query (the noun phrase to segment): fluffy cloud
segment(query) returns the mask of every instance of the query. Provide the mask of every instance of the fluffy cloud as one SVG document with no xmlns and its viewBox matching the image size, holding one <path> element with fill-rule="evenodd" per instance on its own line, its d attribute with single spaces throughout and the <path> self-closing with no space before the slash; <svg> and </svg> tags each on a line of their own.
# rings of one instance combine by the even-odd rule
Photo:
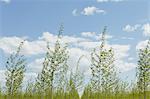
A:
<svg viewBox="0 0 150 99">
<path fill-rule="evenodd" d="M 40 59 L 35 59 L 34 61 L 28 64 L 29 71 L 32 72 L 38 73 L 41 72 L 43 63 L 44 62 L 44 58 L 38 58 Z"/>
<path fill-rule="evenodd" d="M 73 44 L 78 42 L 90 40 L 88 39 L 79 37 L 69 36 L 63 36 L 62 41 L 64 43 L 73 43 Z M 57 38 L 57 36 L 52 34 L 53 33 L 45 32 L 44 32 L 41 38 L 40 36 L 39 39 L 47 41 L 53 44 L 54 44 Z"/>
<path fill-rule="evenodd" d="M 44 53 L 46 49 L 46 45 L 45 41 L 39 40 L 31 41 L 27 41 L 27 39 L 24 43 L 24 45 L 21 51 L 22 54 L 29 55 L 33 55 L 37 54 Z M 17 37 L 2 37 L 4 38 L 0 38 L 0 49 L 1 49 L 6 53 L 11 53 L 15 51 L 17 47 L 20 43 L 21 42 L 25 39 Z"/>
<path fill-rule="evenodd" d="M 36 78 L 38 75 L 37 73 L 33 72 L 28 72 L 24 74 L 26 75 L 25 76 L 23 80 L 24 80 L 23 83 L 24 85 L 30 82 L 34 82 Z"/>
<path fill-rule="evenodd" d="M 121 2 L 125 0 L 97 0 L 97 2 L 101 3 L 106 2 Z"/>
<path fill-rule="evenodd" d="M 115 53 L 115 58 L 118 60 L 125 58 L 129 56 L 128 52 L 130 49 L 130 45 L 123 45 L 116 44 L 112 45 L 109 45 L 114 49 Z"/>
<path fill-rule="evenodd" d="M 130 57 L 129 56 L 129 52 L 128 52 L 130 49 L 130 45 L 111 45 L 115 52 L 115 56 L 116 62 L 115 60 L 115 65 L 121 72 L 125 72 L 133 69 L 136 67 L 136 63 L 132 62 L 129 62 L 132 60 L 126 60 L 124 59 L 129 59 Z"/>
<path fill-rule="evenodd" d="M 121 60 L 120 61 L 116 61 L 115 63 L 117 67 L 118 67 L 121 72 L 126 72 L 131 70 L 136 67 L 136 64 L 131 62 L 125 62 Z"/>
<path fill-rule="evenodd" d="M 69 69 L 74 71 L 78 60 L 80 56 L 84 55 L 83 59 L 81 61 L 80 66 L 80 70 L 84 72 L 87 79 L 88 78 L 89 78 L 91 73 L 90 68 L 90 54 L 93 48 L 98 47 L 100 44 L 100 42 L 86 37 L 95 37 L 100 36 L 95 33 L 86 32 L 88 33 L 82 33 L 82 37 L 69 36 L 65 35 L 64 36 L 62 39 L 63 44 L 64 43 L 68 43 L 69 45 L 68 49 L 70 58 L 69 57 L 68 64 L 70 67 Z M 50 46 L 52 49 L 56 40 L 57 36 L 52 34 L 53 33 L 45 32 L 44 32 L 42 36 L 41 36 L 37 39 L 32 41 L 26 40 L 23 47 L 21 51 L 22 53 L 31 57 L 33 62 L 29 62 L 27 68 L 29 73 L 34 73 L 29 75 L 31 75 L 30 77 L 27 74 L 26 77 L 27 75 L 26 82 L 28 78 L 30 78 L 31 78 L 31 76 L 34 76 L 35 78 L 36 74 L 36 73 L 40 72 L 42 68 L 42 64 L 44 60 L 44 54 L 46 51 L 46 44 L 47 40 L 50 44 Z M 115 60 L 116 58 L 115 66 L 123 72 L 133 69 L 136 65 L 134 63 L 126 61 L 124 61 L 124 59 L 128 59 L 129 55 L 128 56 L 128 52 L 130 49 L 130 45 L 126 45 L 114 44 L 111 45 L 106 42 L 106 48 L 110 47 L 114 48 L 115 52 Z M 11 53 L 16 50 L 16 49 L 19 44 L 23 39 L 24 38 L 16 37 L 1 37 L 0 40 L 0 49 L 4 51 L 3 52 L 7 53 Z M 42 53 L 42 56 L 40 56 L 37 58 L 36 59 L 33 55 L 41 55 Z M 32 56 L 34 57 L 33 59 Z"/>
<path fill-rule="evenodd" d="M 46 49 L 46 45 L 48 41 L 51 47 L 52 46 L 53 46 L 57 38 L 57 36 L 52 34 L 53 33 L 45 32 L 44 31 L 43 35 L 36 40 L 32 41 L 26 40 L 24 43 L 24 45 L 21 51 L 22 54 L 28 55 L 32 55 L 41 54 L 45 53 Z M 6 53 L 11 53 L 15 51 L 20 43 L 21 42 L 25 39 L 24 38 L 16 37 L 1 37 L 0 40 L 0 49 L 1 49 Z M 62 42 L 63 44 L 66 43 L 74 45 L 77 45 L 77 43 L 85 41 L 90 41 L 89 39 L 78 37 L 69 36 L 65 36 L 62 38 Z"/>
<path fill-rule="evenodd" d="M 142 28 L 143 32 L 145 36 L 150 36 L 150 24 L 148 23 L 146 24 L 144 24 Z"/>
<path fill-rule="evenodd" d="M 96 36 L 96 33 L 94 32 L 83 32 L 80 34 L 84 37 L 92 37 Z"/>
<path fill-rule="evenodd" d="M 47 32 L 43 32 L 43 35 L 40 37 L 38 39 L 46 41 L 53 43 L 56 41 L 57 37 L 58 36 L 51 34 L 53 33 Z"/>
<path fill-rule="evenodd" d="M 94 7 L 96 6 L 89 6 L 91 7 L 87 7 L 83 9 L 82 14 L 87 16 L 97 14 L 105 14 L 106 12 L 107 11 Z"/>
<path fill-rule="evenodd" d="M 146 24 L 137 24 L 133 26 L 129 25 L 129 24 L 124 27 L 123 30 L 123 31 L 130 32 L 134 32 L 138 30 L 142 30 L 143 31 L 143 35 L 148 36 L 150 36 L 150 24 L 148 23 L 144 23 Z"/>
<path fill-rule="evenodd" d="M 0 41 L 0 47 L 3 51 L 7 53 L 11 53 L 16 49 L 16 45 L 20 44 L 18 43 L 24 40 L 22 39 L 24 38 L 14 37 L 4 37 L 2 38 L 1 36 Z"/>
<path fill-rule="evenodd" d="M 128 24 L 129 25 L 126 25 L 123 29 L 123 31 L 129 32 L 133 32 L 140 28 L 142 26 L 139 24 L 135 24 L 137 25 L 132 26 Z"/>
<path fill-rule="evenodd" d="M 98 40 L 101 38 L 102 34 L 97 34 L 94 32 L 83 32 L 82 31 L 81 36 L 91 38 Z M 105 37 L 107 39 L 111 39 L 113 36 L 106 34 Z"/>
<path fill-rule="evenodd" d="M 90 16 L 96 14 L 106 14 L 106 11 L 102 9 L 100 9 L 94 6 L 88 6 L 90 7 L 86 7 L 81 10 L 74 9 L 72 12 L 73 17 L 74 16 L 78 16 L 81 15 Z"/>
<path fill-rule="evenodd" d="M 142 41 L 137 44 L 136 49 L 137 50 L 145 48 L 148 42 L 148 40 L 144 40 L 146 41 Z"/>
</svg>

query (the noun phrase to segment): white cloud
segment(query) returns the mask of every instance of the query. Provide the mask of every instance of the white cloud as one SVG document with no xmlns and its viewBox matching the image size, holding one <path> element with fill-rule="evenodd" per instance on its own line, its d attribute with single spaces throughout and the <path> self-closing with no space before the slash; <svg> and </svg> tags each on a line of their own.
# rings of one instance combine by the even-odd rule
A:
<svg viewBox="0 0 150 99">
<path fill-rule="evenodd" d="M 45 53 L 46 49 L 47 40 L 49 42 L 50 46 L 53 46 L 57 38 L 57 36 L 52 34 L 53 33 L 45 32 L 44 32 L 42 36 L 37 39 L 38 40 L 30 41 L 26 40 L 24 43 L 24 45 L 21 51 L 22 54 L 28 55 L 32 55 L 41 54 Z M 1 49 L 6 53 L 11 53 L 15 51 L 20 43 L 20 42 L 24 40 L 23 38 L 17 37 L 4 37 L 0 38 L 0 49 Z M 80 42 L 86 41 L 90 41 L 89 39 L 78 37 L 69 36 L 65 36 L 62 38 L 62 42 L 63 44 L 66 43 L 73 45 L 75 45 Z"/>
<path fill-rule="evenodd" d="M 28 69 L 29 67 L 30 72 L 34 72 L 37 73 L 41 72 L 43 63 L 44 62 L 44 58 L 38 58 L 40 59 L 35 59 L 35 60 L 28 64 Z"/>
<path fill-rule="evenodd" d="M 76 9 L 75 8 L 72 12 L 72 15 L 75 16 L 83 15 L 88 16 L 96 14 L 106 14 L 106 11 L 102 9 L 100 9 L 94 6 L 88 6 L 90 7 L 85 7 L 84 9 L 79 11 Z"/>
<path fill-rule="evenodd" d="M 115 63 L 117 67 L 118 67 L 121 72 L 125 72 L 131 70 L 137 66 L 135 63 L 131 62 L 125 62 L 121 60 L 120 61 L 116 61 Z"/>
<path fill-rule="evenodd" d="M 129 25 L 126 25 L 123 29 L 123 31 L 130 32 L 134 32 L 138 30 L 136 29 L 138 29 L 142 26 L 139 24 L 135 24 L 137 25 L 132 26 L 128 24 Z"/>
<path fill-rule="evenodd" d="M 89 52 L 89 51 L 81 49 L 82 48 L 71 48 L 70 47 L 69 52 L 70 57 L 68 63 L 70 67 L 71 65 L 71 69 L 74 70 L 76 68 L 77 62 L 80 56 L 81 57 L 83 55 L 87 56 L 82 58 L 82 59 L 80 63 L 80 70 L 83 71 L 87 71 L 88 70 L 90 65 L 90 61 L 86 58 L 87 57 L 89 58 L 90 53 Z"/>
<path fill-rule="evenodd" d="M 88 39 L 79 37 L 69 36 L 63 36 L 62 41 L 64 43 L 75 43 L 83 41 L 86 41 L 90 39 Z M 57 36 L 52 34 L 53 33 L 45 32 L 44 32 L 41 38 L 40 36 L 39 39 L 47 41 L 53 44 L 54 44 L 57 38 Z"/>
<path fill-rule="evenodd" d="M 97 14 L 105 14 L 106 12 L 107 11 L 94 7 L 96 6 L 92 6 L 84 8 L 82 12 L 81 11 L 82 14 L 87 16 Z"/>
<path fill-rule="evenodd" d="M 115 57 L 117 61 L 118 60 L 125 58 L 129 56 L 128 52 L 130 49 L 130 45 L 123 45 L 115 44 L 113 45 L 109 45 L 114 49 L 115 53 Z"/>
<path fill-rule="evenodd" d="M 97 34 L 94 32 L 83 32 L 82 31 L 81 36 L 91 38 L 98 40 L 100 40 L 100 39 L 102 35 L 103 34 Z M 113 36 L 106 34 L 105 37 L 107 39 L 111 39 Z"/>
<path fill-rule="evenodd" d="M 123 31 L 130 32 L 134 32 L 138 30 L 142 30 L 143 31 L 143 35 L 148 36 L 150 36 L 150 24 L 148 23 L 146 23 L 142 25 L 141 24 L 137 24 L 132 26 L 128 24 L 129 25 L 126 25 L 123 29 Z"/>
<path fill-rule="evenodd" d="M 24 43 L 24 45 L 21 51 L 22 54 L 30 55 L 41 54 L 39 53 L 44 53 L 46 49 L 46 45 L 45 41 L 39 40 L 35 41 L 37 40 L 33 41 L 27 41 L 27 39 Z M 17 48 L 17 47 L 20 43 L 21 42 L 25 39 L 17 37 L 2 37 L 4 38 L 0 38 L 0 48 L 6 53 L 10 53 L 14 52 Z"/>
<path fill-rule="evenodd" d="M 19 45 L 20 42 L 23 41 L 23 38 L 15 37 L 4 37 L 2 38 L 1 36 L 0 41 L 0 47 L 3 51 L 7 53 L 11 53 L 15 50 L 17 45 Z"/>
<path fill-rule="evenodd" d="M 90 50 L 94 48 L 99 46 L 100 42 L 90 41 L 84 41 L 86 42 L 81 42 L 77 44 L 77 46 L 86 50 Z"/>
<path fill-rule="evenodd" d="M 96 36 L 96 33 L 94 32 L 83 32 L 80 34 L 84 37 L 92 37 Z"/>
<path fill-rule="evenodd" d="M 144 40 L 146 41 L 142 41 L 137 44 L 136 49 L 137 50 L 145 48 L 148 42 L 148 40 Z"/>
<path fill-rule="evenodd" d="M 2 2 L 6 3 L 10 3 L 12 1 L 10 0 L 0 0 Z"/>
<path fill-rule="evenodd" d="M 53 43 L 56 41 L 57 37 L 58 36 L 51 34 L 53 33 L 47 32 L 43 32 L 43 35 L 40 37 L 38 38 L 41 40 L 47 41 Z"/>
<path fill-rule="evenodd" d="M 115 60 L 115 65 L 121 72 L 125 72 L 130 70 L 136 67 L 136 63 L 132 62 L 128 62 L 131 60 L 128 61 L 128 60 L 125 61 L 125 59 L 131 58 L 129 56 L 130 45 L 111 45 L 114 50 L 115 54 L 115 58 L 116 62 Z"/>
<path fill-rule="evenodd" d="M 148 23 L 146 24 L 144 24 L 142 28 L 144 36 L 145 35 L 146 36 L 150 36 L 150 24 Z"/>
<path fill-rule="evenodd" d="M 36 78 L 38 75 L 37 73 L 33 72 L 29 72 L 25 73 L 25 76 L 23 80 L 24 80 L 23 83 L 24 85 L 28 83 L 29 82 L 34 82 Z"/>
<path fill-rule="evenodd" d="M 82 33 L 83 36 L 82 37 L 70 36 L 64 35 L 63 39 L 62 37 L 62 42 L 65 43 L 69 43 L 69 45 L 68 49 L 70 57 L 68 61 L 68 63 L 70 67 L 71 70 L 74 70 L 78 59 L 79 59 L 80 56 L 84 55 L 87 57 L 84 57 L 81 61 L 80 66 L 80 70 L 85 72 L 85 75 L 88 79 L 91 73 L 90 70 L 90 54 L 93 48 L 98 47 L 100 44 L 100 42 L 92 39 L 87 38 L 87 36 L 94 37 L 100 36 L 95 33 L 86 32 L 88 33 Z M 27 68 L 29 69 L 28 72 L 36 73 L 40 72 L 42 68 L 42 64 L 44 59 L 43 54 L 46 52 L 46 41 L 49 41 L 50 43 L 50 47 L 53 48 L 53 46 L 56 40 L 56 35 L 52 35 L 54 34 L 48 32 L 44 32 L 42 36 L 41 36 L 37 39 L 32 41 L 26 40 L 22 50 L 22 53 L 26 55 L 30 55 L 31 58 L 33 55 L 37 55 L 42 54 L 42 56 L 38 57 L 39 58 L 34 58 L 32 62 L 28 63 L 28 67 Z M 125 61 L 124 60 L 124 59 L 128 59 L 129 55 L 128 56 L 128 52 L 130 49 L 130 45 L 126 45 L 114 44 L 111 45 L 106 43 L 106 48 L 111 47 L 113 47 L 115 51 L 115 60 L 116 58 L 115 66 L 122 71 L 127 71 L 134 68 L 135 66 L 135 64 L 131 62 Z M 2 50 L 6 53 L 10 53 L 16 50 L 16 49 L 19 44 L 23 39 L 24 38 L 16 37 L 1 37 L 0 40 L 0 49 Z"/>
<path fill-rule="evenodd" d="M 101 3 L 106 2 L 121 2 L 126 0 L 97 0 L 97 2 Z"/>
</svg>

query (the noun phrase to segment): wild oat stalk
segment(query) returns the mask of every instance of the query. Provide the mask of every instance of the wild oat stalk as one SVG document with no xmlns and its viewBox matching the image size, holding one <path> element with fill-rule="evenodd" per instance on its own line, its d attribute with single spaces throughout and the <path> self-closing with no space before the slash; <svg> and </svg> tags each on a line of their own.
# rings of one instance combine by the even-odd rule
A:
<svg viewBox="0 0 150 99">
<path fill-rule="evenodd" d="M 73 98 L 71 99 L 79 99 L 79 95 L 78 92 L 82 89 L 83 85 L 83 81 L 84 75 L 79 69 L 79 64 L 81 60 L 84 56 L 83 54 L 81 57 L 80 56 L 77 62 L 76 69 L 74 73 L 71 71 L 70 78 L 68 84 L 68 89 L 67 89 L 69 93 L 69 96 Z"/>
<path fill-rule="evenodd" d="M 2 91 L 1 84 L 0 82 L 0 97 L 2 95 Z"/>
<path fill-rule="evenodd" d="M 115 86 L 118 81 L 117 74 L 116 76 L 116 71 L 114 65 L 114 52 L 112 48 L 108 49 L 104 48 L 105 46 L 105 37 L 106 27 L 105 27 L 103 32 L 102 35 L 102 42 L 98 51 L 97 52 L 95 48 L 91 55 L 91 59 L 92 65 L 91 64 L 92 77 L 91 82 L 93 86 L 94 87 L 92 87 L 94 91 L 99 93 L 102 92 L 106 93 L 107 92 L 112 92 L 115 87 Z"/>
<path fill-rule="evenodd" d="M 70 78 L 68 84 L 68 96 L 73 99 L 79 99 L 79 97 L 78 90 L 77 90 L 75 82 L 73 77 L 73 73 L 71 71 Z"/>
<path fill-rule="evenodd" d="M 26 86 L 25 92 L 25 96 L 26 95 L 32 96 L 34 93 L 34 87 L 35 87 L 33 82 L 29 81 L 28 82 Z M 30 78 L 30 80 L 31 80 L 31 79 Z"/>
<path fill-rule="evenodd" d="M 41 91 L 44 91 L 41 93 L 44 93 L 48 91 L 51 92 L 53 92 L 54 84 L 57 84 L 53 82 L 55 82 L 55 80 L 59 82 L 56 83 L 60 86 L 57 86 L 57 89 L 61 89 L 62 87 L 62 90 L 65 84 L 64 81 L 66 73 L 68 68 L 67 63 L 68 55 L 67 46 L 61 46 L 60 42 L 61 38 L 62 30 L 63 32 L 63 27 L 61 26 L 59 31 L 58 38 L 55 44 L 54 49 L 55 50 L 51 50 L 49 46 L 49 44 L 47 44 L 47 47 L 48 51 L 47 51 L 45 59 L 43 63 L 43 67 L 42 72 L 38 75 L 37 82 L 38 89 Z M 59 73 L 59 77 L 55 77 L 58 75 Z M 56 78 L 58 79 L 55 79 Z"/>
<path fill-rule="evenodd" d="M 75 85 L 76 90 L 78 90 L 78 91 L 83 87 L 83 83 L 84 75 L 79 69 L 79 65 L 81 60 L 84 56 L 83 54 L 80 58 L 79 56 L 79 60 L 78 58 L 76 69 L 74 74 L 72 74 L 72 77 L 71 77 Z"/>
<path fill-rule="evenodd" d="M 25 68 L 26 64 L 25 60 L 26 61 L 24 57 L 24 55 L 20 55 L 20 51 L 22 47 L 24 42 L 21 42 L 21 43 L 18 48 L 16 53 L 12 53 L 8 59 L 7 60 L 6 65 L 6 69 L 7 69 L 5 73 L 6 77 L 6 89 L 8 94 L 10 95 L 14 95 L 18 93 L 21 87 L 21 86 L 24 76 Z"/>
<path fill-rule="evenodd" d="M 149 40 L 147 45 L 144 49 L 140 49 L 139 56 L 139 58 L 137 70 L 137 83 L 139 92 L 144 94 L 144 99 L 146 99 L 146 91 L 148 91 L 148 86 L 150 86 L 150 40 Z"/>
</svg>

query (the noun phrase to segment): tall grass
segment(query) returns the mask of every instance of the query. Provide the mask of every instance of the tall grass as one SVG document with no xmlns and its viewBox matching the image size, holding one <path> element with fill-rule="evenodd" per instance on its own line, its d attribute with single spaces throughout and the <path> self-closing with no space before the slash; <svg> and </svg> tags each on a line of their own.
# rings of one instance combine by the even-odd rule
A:
<svg viewBox="0 0 150 99">
<path fill-rule="evenodd" d="M 69 56 L 67 46 L 62 46 L 61 43 L 63 28 L 61 25 L 58 35 L 57 40 L 55 44 L 54 50 L 51 49 L 47 42 L 47 53 L 46 53 L 42 71 L 39 73 L 35 83 L 29 81 L 25 87 L 25 90 L 22 90 L 22 81 L 24 77 L 25 67 L 26 67 L 25 60 L 19 52 L 20 52 L 23 43 L 19 46 L 17 51 L 11 54 L 6 63 L 6 69 L 7 67 L 6 76 L 6 87 L 5 91 L 0 84 L 0 99 L 150 99 L 150 39 L 145 49 L 139 50 L 139 58 L 137 72 L 137 80 L 130 84 L 121 80 L 118 76 L 117 70 L 114 65 L 114 51 L 112 48 L 108 49 L 105 48 L 105 39 L 106 27 L 102 34 L 102 39 L 101 37 L 102 42 L 100 45 L 98 51 L 96 48 L 91 54 L 91 65 L 92 77 L 90 81 L 86 86 L 84 83 L 84 75 L 79 69 L 80 63 L 82 58 L 84 58 L 84 55 L 80 57 L 77 63 L 75 72 L 69 71 L 69 67 L 67 63 Z M 81 94 L 81 88 L 84 91 Z M 11 57 L 14 56 L 14 58 Z"/>
</svg>

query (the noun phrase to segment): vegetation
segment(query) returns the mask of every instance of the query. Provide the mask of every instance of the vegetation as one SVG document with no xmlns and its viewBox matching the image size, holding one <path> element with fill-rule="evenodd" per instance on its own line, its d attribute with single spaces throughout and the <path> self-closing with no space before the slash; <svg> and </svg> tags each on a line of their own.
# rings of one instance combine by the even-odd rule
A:
<svg viewBox="0 0 150 99">
<path fill-rule="evenodd" d="M 92 62 L 91 68 L 92 74 L 91 84 L 92 92 L 99 93 L 105 93 L 110 94 L 114 91 L 118 84 L 118 78 L 116 74 L 116 71 L 114 65 L 114 53 L 112 48 L 108 49 L 105 48 L 105 37 L 106 27 L 105 27 L 103 32 L 102 35 L 102 42 L 98 51 L 97 52 L 95 48 L 94 51 L 91 55 L 91 60 L 92 58 L 91 62 Z"/>
<path fill-rule="evenodd" d="M 47 51 L 45 59 L 43 63 L 43 67 L 42 71 L 38 76 L 37 80 L 36 85 L 37 86 L 36 91 L 38 91 L 38 93 L 42 94 L 46 94 L 51 93 L 51 98 L 53 97 L 53 93 L 54 91 L 58 91 L 63 93 L 65 91 L 66 85 L 66 75 L 68 68 L 67 62 L 68 56 L 67 46 L 62 47 L 60 44 L 61 35 L 63 30 L 63 27 L 61 26 L 59 31 L 58 38 L 55 44 L 54 50 L 51 50 L 48 44 L 47 43 L 47 47 L 48 51 Z M 55 88 L 56 90 L 53 89 Z"/>
<path fill-rule="evenodd" d="M 11 54 L 9 58 L 7 60 L 6 65 L 6 69 L 7 69 L 5 74 L 6 76 L 6 90 L 9 96 L 10 95 L 14 95 L 18 93 L 20 90 L 21 92 L 21 85 L 24 77 L 25 67 L 26 64 L 25 59 L 23 55 L 20 55 L 20 51 L 23 45 L 23 43 L 22 41 L 18 48 L 16 53 Z"/>
<path fill-rule="evenodd" d="M 140 50 L 139 54 L 139 58 L 137 70 L 137 85 L 139 92 L 141 98 L 146 99 L 146 93 L 148 90 L 149 85 L 150 87 L 150 41 L 149 39 L 147 46 L 143 49 Z M 143 96 L 142 95 L 140 94 L 143 94 Z"/>
<path fill-rule="evenodd" d="M 90 81 L 86 86 L 84 83 L 84 75 L 79 68 L 81 59 L 84 58 L 84 55 L 80 57 L 77 63 L 75 71 L 69 71 L 68 69 L 69 67 L 67 63 L 69 58 L 69 53 L 67 49 L 67 44 L 64 46 L 62 46 L 61 38 L 62 39 L 63 26 L 61 25 L 57 38 L 54 48 L 50 48 L 49 43 L 47 43 L 47 50 L 46 52 L 42 70 L 38 75 L 34 83 L 29 81 L 25 87 L 25 90 L 22 89 L 22 84 L 24 77 L 25 70 L 26 64 L 26 60 L 20 52 L 24 42 L 21 42 L 16 52 L 12 53 L 8 58 L 6 62 L 6 90 L 2 88 L 0 82 L 0 99 L 150 99 L 150 39 L 147 45 L 144 49 L 139 50 L 139 58 L 137 70 L 137 82 L 130 84 L 121 80 L 118 76 L 117 70 L 114 64 L 115 60 L 114 55 L 114 49 L 110 48 L 106 48 L 105 40 L 106 26 L 102 33 L 101 43 L 98 49 L 96 48 L 92 50 L 91 57 L 91 68 L 92 76 Z M 83 93 L 80 92 L 83 91 Z"/>
</svg>

